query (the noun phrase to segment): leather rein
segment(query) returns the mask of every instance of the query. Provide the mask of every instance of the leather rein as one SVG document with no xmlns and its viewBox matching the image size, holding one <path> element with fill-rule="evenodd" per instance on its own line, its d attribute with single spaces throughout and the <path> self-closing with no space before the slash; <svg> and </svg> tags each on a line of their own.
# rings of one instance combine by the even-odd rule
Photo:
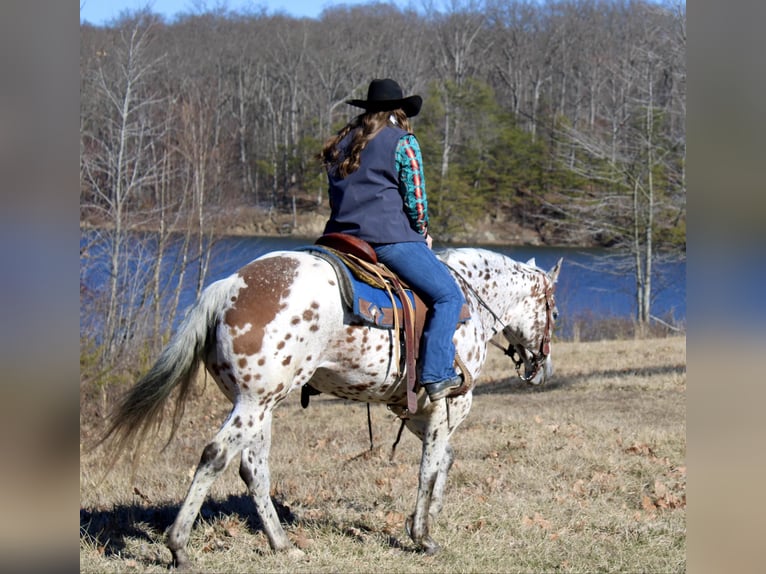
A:
<svg viewBox="0 0 766 574">
<path fill-rule="evenodd" d="M 449 265 L 445 264 L 462 282 L 478 301 L 491 315 L 496 323 L 502 324 L 503 328 L 499 331 L 493 326 L 493 336 L 489 342 L 504 352 L 514 363 L 518 377 L 523 381 L 529 383 L 539 372 L 550 352 L 550 344 L 552 335 L 553 313 L 553 287 L 546 281 L 545 293 L 546 309 L 546 324 L 539 348 L 537 352 L 528 351 L 523 345 L 514 342 L 506 330 L 506 326 L 499 317 L 462 275 Z M 533 367 L 529 375 L 522 375 L 521 367 L 526 364 L 526 356 L 527 352 L 532 356 Z M 501 331 L 508 344 L 507 349 L 495 341 L 494 336 Z"/>
</svg>

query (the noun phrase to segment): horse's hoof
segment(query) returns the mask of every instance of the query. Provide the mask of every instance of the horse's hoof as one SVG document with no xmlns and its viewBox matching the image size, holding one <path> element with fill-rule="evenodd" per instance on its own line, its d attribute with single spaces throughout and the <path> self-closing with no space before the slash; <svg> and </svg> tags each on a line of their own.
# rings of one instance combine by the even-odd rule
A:
<svg viewBox="0 0 766 574">
<path fill-rule="evenodd" d="M 192 572 L 191 563 L 185 550 L 183 548 L 178 550 L 171 550 L 172 556 L 173 558 L 172 563 L 172 567 L 178 572 Z"/>
<path fill-rule="evenodd" d="M 417 549 L 427 555 L 434 555 L 440 552 L 441 546 L 438 544 L 428 535 L 417 541 L 412 535 L 413 520 L 413 515 L 409 515 L 405 521 L 405 530 L 408 536 L 415 542 Z"/>
<path fill-rule="evenodd" d="M 438 554 L 443 548 L 429 537 L 429 540 L 422 543 L 422 549 L 425 555 L 432 556 Z"/>
</svg>

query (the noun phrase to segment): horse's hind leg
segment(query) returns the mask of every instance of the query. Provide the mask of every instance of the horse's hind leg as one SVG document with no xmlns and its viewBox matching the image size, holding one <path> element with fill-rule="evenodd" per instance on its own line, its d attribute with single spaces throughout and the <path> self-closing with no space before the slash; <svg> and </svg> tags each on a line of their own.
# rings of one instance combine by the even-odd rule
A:
<svg viewBox="0 0 766 574">
<path fill-rule="evenodd" d="M 280 523 L 279 517 L 276 511 L 270 496 L 270 476 L 268 462 L 271 443 L 271 411 L 266 411 L 264 415 L 261 429 L 255 436 L 251 446 L 243 450 L 239 473 L 246 485 L 253 499 L 271 548 L 276 551 L 290 549 L 292 545 Z"/>
<path fill-rule="evenodd" d="M 174 565 L 180 568 L 188 567 L 189 563 L 186 548 L 194 522 L 199 512 L 200 508 L 212 485 L 231 460 L 235 456 L 247 445 L 251 443 L 258 429 L 243 423 L 245 417 L 250 415 L 240 405 L 236 405 L 212 442 L 205 447 L 188 492 L 176 518 L 168 533 L 167 544 L 172 554 Z"/>
</svg>

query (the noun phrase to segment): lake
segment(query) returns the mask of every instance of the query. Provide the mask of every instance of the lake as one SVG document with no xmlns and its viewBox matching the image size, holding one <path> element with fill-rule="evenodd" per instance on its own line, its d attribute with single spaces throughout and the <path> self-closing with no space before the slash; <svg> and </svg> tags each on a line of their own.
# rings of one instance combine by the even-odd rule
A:
<svg viewBox="0 0 766 574">
<path fill-rule="evenodd" d="M 502 253 L 520 261 L 534 258 L 539 267 L 550 269 L 561 256 L 564 260 L 556 290 L 556 297 L 560 316 L 557 335 L 568 340 L 572 334 L 572 325 L 578 320 L 597 321 L 605 319 L 630 319 L 636 316 L 635 279 L 631 273 L 615 273 L 627 260 L 625 256 L 616 256 L 611 250 L 549 247 L 480 245 L 470 247 L 481 247 Z M 253 259 L 269 251 L 291 249 L 311 243 L 311 239 L 288 237 L 231 237 L 219 238 L 211 249 L 213 254 L 205 281 L 206 285 L 232 273 Z M 686 329 L 686 260 L 656 262 L 653 279 L 652 315 L 670 324 Z M 96 291 L 103 288 L 107 280 L 104 245 L 95 244 L 87 251 L 87 261 L 81 257 L 81 287 Z M 194 302 L 197 279 L 196 268 L 187 273 L 178 307 L 183 310 Z M 91 231 L 81 234 L 81 246 L 88 243 Z M 142 234 L 136 243 L 146 242 L 146 234 Z M 81 318 L 91 310 L 81 307 Z M 434 244 L 435 251 L 447 246 Z"/>
</svg>

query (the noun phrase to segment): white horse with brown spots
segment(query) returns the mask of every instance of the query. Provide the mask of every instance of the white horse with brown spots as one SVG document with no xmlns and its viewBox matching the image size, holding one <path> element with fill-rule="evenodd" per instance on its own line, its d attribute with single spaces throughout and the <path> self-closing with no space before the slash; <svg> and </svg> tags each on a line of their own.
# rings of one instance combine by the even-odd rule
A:
<svg viewBox="0 0 766 574">
<path fill-rule="evenodd" d="M 307 384 L 322 392 L 352 400 L 388 404 L 423 443 L 415 510 L 407 521 L 407 530 L 418 549 L 433 554 L 439 547 L 429 534 L 429 522 L 441 510 L 448 472 L 454 459 L 449 437 L 469 413 L 473 393 L 431 402 L 423 391 L 419 393 L 416 414 L 407 413 L 405 378 L 395 360 L 391 331 L 358 323 L 342 302 L 336 273 L 328 262 L 305 251 L 277 251 L 259 257 L 229 277 L 207 286 L 149 372 L 125 395 L 104 438 L 114 437 L 118 453 L 158 422 L 171 391 L 178 387 L 173 433 L 177 426 L 201 361 L 234 407 L 218 432 L 204 449 L 187 495 L 168 534 L 168 546 L 178 567 L 189 565 L 186 547 L 195 518 L 214 481 L 237 454 L 241 453 L 240 474 L 253 499 L 272 550 L 293 549 L 270 498 L 269 457 L 273 409 L 289 394 Z M 464 290 L 471 317 L 457 328 L 454 338 L 457 351 L 474 381 L 478 377 L 494 336 L 501 332 L 508 341 L 508 353 L 525 372 L 519 376 L 538 385 L 552 374 L 550 340 L 556 313 L 553 293 L 561 262 L 548 272 L 491 251 L 479 249 L 451 249 L 439 253 Z"/>
</svg>

